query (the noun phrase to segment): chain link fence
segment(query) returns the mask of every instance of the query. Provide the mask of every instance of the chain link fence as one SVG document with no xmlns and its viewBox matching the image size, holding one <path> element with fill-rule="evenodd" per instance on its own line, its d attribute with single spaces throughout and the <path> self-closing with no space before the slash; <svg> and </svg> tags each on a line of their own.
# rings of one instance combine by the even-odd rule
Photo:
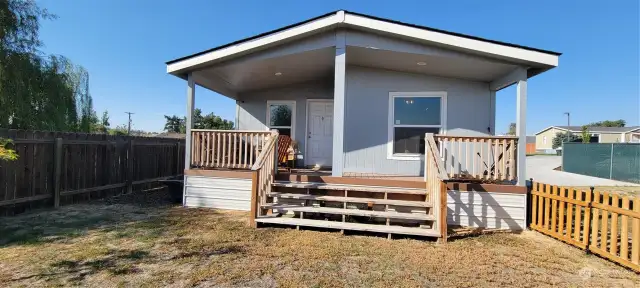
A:
<svg viewBox="0 0 640 288">
<path fill-rule="evenodd" d="M 640 183 L 640 143 L 591 143 L 587 144 L 579 143 L 564 143 L 562 149 L 563 153 L 562 166 L 563 171 L 597 177 L 636 183 Z"/>
</svg>

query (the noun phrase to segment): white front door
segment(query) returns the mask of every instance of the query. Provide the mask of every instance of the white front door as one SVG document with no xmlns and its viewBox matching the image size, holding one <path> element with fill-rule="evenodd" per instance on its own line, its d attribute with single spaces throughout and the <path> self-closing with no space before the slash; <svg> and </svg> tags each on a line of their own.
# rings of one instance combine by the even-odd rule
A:
<svg viewBox="0 0 640 288">
<path fill-rule="evenodd" d="M 307 103 L 307 124 L 307 147 L 305 164 L 311 166 L 319 165 L 322 166 L 331 166 L 332 162 L 333 122 L 333 100 L 308 100 Z"/>
</svg>

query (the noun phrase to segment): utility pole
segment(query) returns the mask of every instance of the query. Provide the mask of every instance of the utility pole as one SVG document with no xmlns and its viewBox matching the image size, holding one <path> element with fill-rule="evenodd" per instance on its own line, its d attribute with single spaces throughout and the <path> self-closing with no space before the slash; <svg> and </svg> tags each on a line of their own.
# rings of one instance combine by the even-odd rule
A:
<svg viewBox="0 0 640 288">
<path fill-rule="evenodd" d="M 567 131 L 568 136 L 566 138 L 564 142 L 570 142 L 571 137 L 572 139 L 572 134 L 570 124 L 570 112 L 564 112 L 563 114 L 567 116 L 567 125 L 568 133 Z"/>
<path fill-rule="evenodd" d="M 130 135 L 131 129 L 131 115 L 136 113 L 130 112 L 126 112 L 124 113 L 128 114 L 128 130 L 127 135 Z"/>
<path fill-rule="evenodd" d="M 570 112 L 564 112 L 566 113 L 562 113 L 567 116 L 567 126 L 570 126 Z"/>
</svg>

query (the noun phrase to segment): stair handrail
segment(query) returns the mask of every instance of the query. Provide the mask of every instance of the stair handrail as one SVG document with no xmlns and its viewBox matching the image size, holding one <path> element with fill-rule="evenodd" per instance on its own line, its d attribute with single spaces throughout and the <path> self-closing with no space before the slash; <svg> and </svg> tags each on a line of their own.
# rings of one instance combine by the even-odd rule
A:
<svg viewBox="0 0 640 288">
<path fill-rule="evenodd" d="M 256 227 L 255 218 L 263 215 L 261 206 L 266 203 L 266 195 L 270 192 L 277 170 L 277 145 L 279 133 L 274 129 L 269 136 L 270 137 L 260 153 L 255 163 L 251 168 L 252 174 L 251 214 L 250 217 L 250 222 L 253 227 Z"/>
<path fill-rule="evenodd" d="M 440 233 L 442 242 L 446 242 L 447 238 L 447 188 L 446 183 L 449 179 L 446 170 L 435 141 L 434 134 L 430 133 L 425 133 L 425 169 L 424 171 L 426 180 L 427 200 L 431 202 L 434 215 L 436 219 L 433 229 L 437 230 Z"/>
</svg>

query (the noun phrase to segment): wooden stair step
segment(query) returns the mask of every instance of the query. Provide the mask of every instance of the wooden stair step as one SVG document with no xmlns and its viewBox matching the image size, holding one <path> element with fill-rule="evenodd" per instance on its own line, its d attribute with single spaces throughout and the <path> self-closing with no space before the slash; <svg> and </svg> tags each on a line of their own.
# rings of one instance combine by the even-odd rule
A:
<svg viewBox="0 0 640 288">
<path fill-rule="evenodd" d="M 325 207 L 302 206 L 298 205 L 274 204 L 262 205 L 263 208 L 272 209 L 280 211 L 288 211 L 312 213 L 320 213 L 342 215 L 373 217 L 410 220 L 415 220 L 434 221 L 435 217 L 433 215 L 417 213 L 405 213 L 393 212 L 377 211 L 353 209 L 349 209 Z"/>
<path fill-rule="evenodd" d="M 409 207 L 432 207 L 433 204 L 422 201 L 391 200 L 374 198 L 343 197 L 339 196 L 316 195 L 304 194 L 288 193 L 272 192 L 268 194 L 268 196 L 281 198 L 301 200 L 329 201 L 339 202 L 358 203 L 372 203 L 380 205 L 404 206 Z"/>
<path fill-rule="evenodd" d="M 272 184 L 272 186 L 277 187 L 281 187 L 309 189 L 341 190 L 342 191 L 346 190 L 351 191 L 369 192 L 386 193 L 407 194 L 420 195 L 424 195 L 427 193 L 426 188 L 424 189 L 405 188 L 393 187 L 371 186 L 353 185 L 329 184 L 323 183 L 301 182 L 277 181 Z"/>
<path fill-rule="evenodd" d="M 432 237 L 441 237 L 440 233 L 433 229 L 417 228 L 398 226 L 377 225 L 373 224 L 352 223 L 331 221 L 278 217 L 258 217 L 255 221 L 259 223 L 300 226 L 323 228 L 338 229 L 373 232 L 384 233 L 410 235 Z"/>
</svg>

